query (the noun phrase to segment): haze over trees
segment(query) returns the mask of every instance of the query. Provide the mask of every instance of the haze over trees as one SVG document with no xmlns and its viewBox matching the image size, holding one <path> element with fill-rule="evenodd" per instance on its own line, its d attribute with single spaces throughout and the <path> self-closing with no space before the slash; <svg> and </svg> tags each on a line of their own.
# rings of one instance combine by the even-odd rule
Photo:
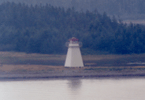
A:
<svg viewBox="0 0 145 100">
<path fill-rule="evenodd" d="M 0 5 L 0 50 L 5 51 L 15 51 L 33 53 L 38 53 L 59 54 L 66 53 L 65 43 L 69 38 L 73 37 L 77 37 L 83 44 L 82 50 L 86 53 L 94 53 L 91 51 L 102 51 L 110 53 L 124 54 L 137 53 L 145 53 L 145 26 L 137 24 L 138 25 L 132 24 L 123 24 L 120 20 L 118 21 L 115 17 L 109 18 L 106 13 L 101 14 L 97 12 L 92 12 L 88 11 L 84 12 L 78 12 L 71 8 L 65 9 L 62 7 L 55 7 L 47 4 L 45 5 L 41 5 L 29 6 L 24 4 L 18 3 L 19 4 L 7 2 Z"/>
<path fill-rule="evenodd" d="M 46 3 L 50 4 L 54 6 L 67 8 L 71 8 L 73 7 L 78 11 L 87 11 L 85 10 L 93 11 L 98 10 L 99 13 L 107 12 L 108 15 L 112 15 L 119 16 L 123 19 L 144 19 L 145 17 L 145 0 L 0 0 L 0 3 L 6 2 L 8 1 L 18 3 L 24 3 L 30 5 L 38 5 L 40 4 L 45 5 Z"/>
</svg>

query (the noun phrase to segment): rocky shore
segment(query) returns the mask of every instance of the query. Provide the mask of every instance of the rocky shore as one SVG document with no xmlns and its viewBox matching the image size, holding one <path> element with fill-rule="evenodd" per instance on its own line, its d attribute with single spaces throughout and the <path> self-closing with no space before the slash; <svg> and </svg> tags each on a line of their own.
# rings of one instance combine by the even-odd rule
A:
<svg viewBox="0 0 145 100">
<path fill-rule="evenodd" d="M 38 65 L 4 65 L 0 67 L 0 80 L 4 80 L 13 79 L 11 80 L 20 79 L 36 79 L 59 78 L 63 78 L 78 77 L 87 78 L 94 77 L 98 78 L 109 77 L 144 77 L 145 75 L 145 66 L 132 66 L 124 67 L 122 66 L 118 67 L 112 66 L 114 67 L 106 67 L 102 66 L 92 67 L 74 68 L 66 68 L 62 66 L 56 66 Z"/>
</svg>

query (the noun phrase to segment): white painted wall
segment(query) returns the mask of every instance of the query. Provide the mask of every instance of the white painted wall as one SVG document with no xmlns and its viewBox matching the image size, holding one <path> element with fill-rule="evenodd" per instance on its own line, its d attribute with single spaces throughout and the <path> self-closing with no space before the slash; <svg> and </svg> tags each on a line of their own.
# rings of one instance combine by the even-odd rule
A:
<svg viewBox="0 0 145 100">
<path fill-rule="evenodd" d="M 83 67 L 84 66 L 81 54 L 79 44 L 78 42 L 74 43 L 73 43 L 70 41 L 68 48 L 66 59 L 65 63 L 65 67 Z"/>
</svg>

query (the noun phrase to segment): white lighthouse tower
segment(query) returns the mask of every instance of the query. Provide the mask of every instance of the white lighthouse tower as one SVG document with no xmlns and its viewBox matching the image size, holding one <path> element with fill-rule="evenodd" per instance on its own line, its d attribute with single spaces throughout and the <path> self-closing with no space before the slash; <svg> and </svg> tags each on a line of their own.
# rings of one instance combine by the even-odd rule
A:
<svg viewBox="0 0 145 100">
<path fill-rule="evenodd" d="M 65 67 L 83 67 L 84 66 L 81 54 L 80 50 L 80 46 L 81 46 L 79 41 L 78 43 L 78 39 L 74 37 L 71 38 L 71 40 L 70 38 L 68 43 L 66 43 L 68 47 L 67 55 L 66 58 L 65 63 Z"/>
</svg>

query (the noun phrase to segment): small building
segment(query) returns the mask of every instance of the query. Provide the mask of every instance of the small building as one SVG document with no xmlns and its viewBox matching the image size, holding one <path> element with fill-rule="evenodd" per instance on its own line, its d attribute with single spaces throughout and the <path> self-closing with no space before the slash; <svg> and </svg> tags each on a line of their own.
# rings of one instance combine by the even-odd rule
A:
<svg viewBox="0 0 145 100">
<path fill-rule="evenodd" d="M 70 41 L 66 43 L 66 44 L 68 48 L 67 54 L 65 62 L 65 65 L 63 66 L 68 67 L 83 67 L 84 66 L 81 53 L 80 50 L 81 43 L 79 42 L 77 38 L 73 37 L 72 38 L 68 40 Z"/>
</svg>

